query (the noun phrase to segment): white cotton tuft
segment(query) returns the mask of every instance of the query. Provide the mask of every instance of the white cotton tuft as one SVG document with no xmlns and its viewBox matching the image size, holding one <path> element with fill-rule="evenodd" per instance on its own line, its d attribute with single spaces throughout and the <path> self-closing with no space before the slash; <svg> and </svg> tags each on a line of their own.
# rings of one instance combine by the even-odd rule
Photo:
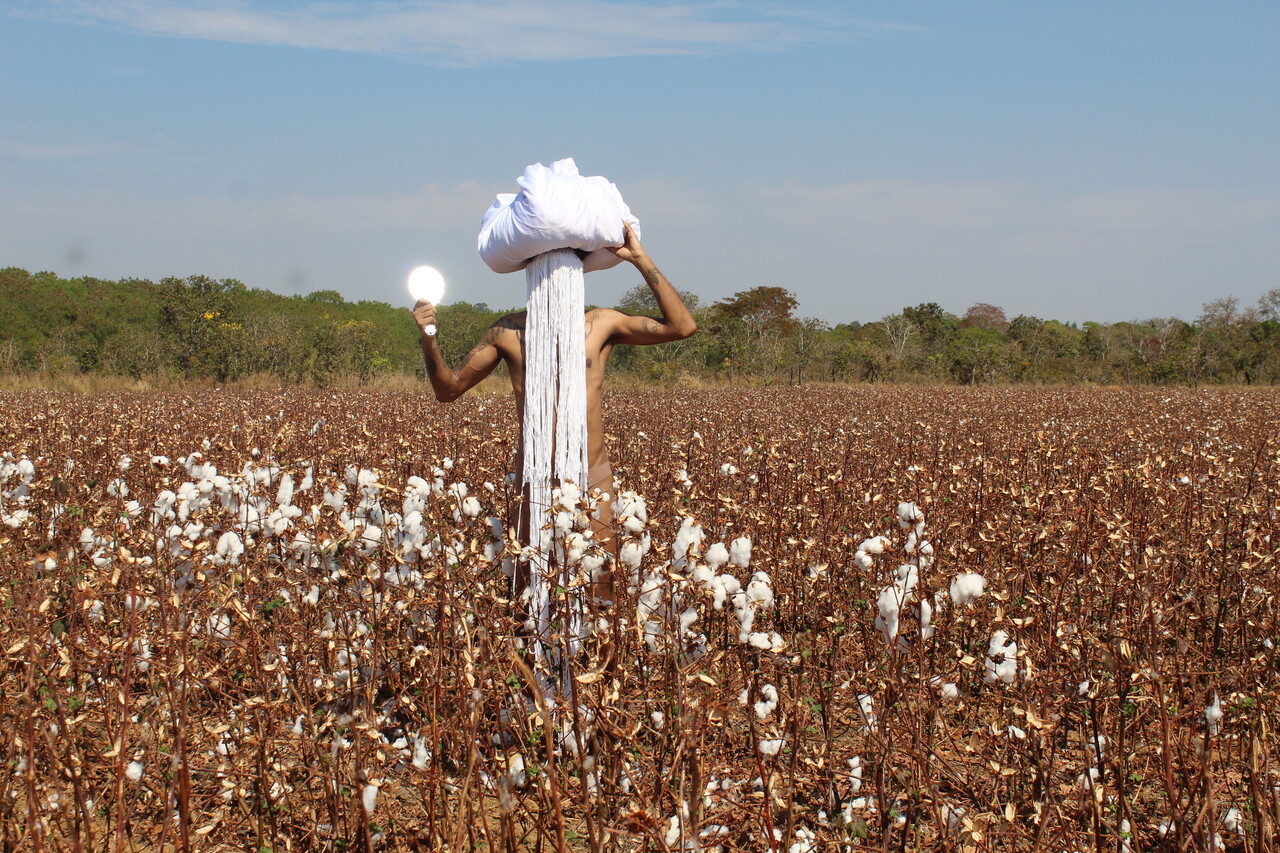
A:
<svg viewBox="0 0 1280 853">
<path fill-rule="evenodd" d="M 857 698 L 859 703 L 858 711 L 861 718 L 868 731 L 873 732 L 877 731 L 877 718 L 874 708 L 874 698 L 869 694 L 859 694 Z"/>
<path fill-rule="evenodd" d="M 900 527 L 905 530 L 922 523 L 924 519 L 924 515 L 914 502 L 900 502 L 897 507 L 897 514 Z"/>
<path fill-rule="evenodd" d="M 987 655 L 984 661 L 984 681 L 989 684 L 999 681 L 1008 684 L 1015 680 L 1017 672 L 1017 645 L 1004 630 L 996 630 L 990 640 Z"/>
<path fill-rule="evenodd" d="M 225 613 L 214 613 L 209 616 L 207 622 L 207 627 L 210 637 L 216 640 L 224 643 L 230 641 L 231 637 L 231 628 L 232 624 L 230 616 Z"/>
<path fill-rule="evenodd" d="M 776 756 L 781 750 L 785 744 L 785 740 L 781 738 L 762 739 L 759 744 L 759 750 L 762 755 L 769 756 Z"/>
<path fill-rule="evenodd" d="M 859 545 L 857 550 L 864 552 L 869 555 L 881 555 L 890 543 L 888 538 L 882 535 L 866 539 Z"/>
<path fill-rule="evenodd" d="M 754 573 L 751 580 L 746 589 L 746 593 L 748 600 L 756 610 L 768 610 L 774 606 L 774 595 L 769 575 L 761 571 Z"/>
<path fill-rule="evenodd" d="M 986 579 L 978 573 L 969 572 L 957 576 L 950 585 L 950 593 L 953 603 L 958 606 L 970 604 L 985 593 Z"/>
<path fill-rule="evenodd" d="M 1225 713 L 1222 707 L 1217 693 L 1215 692 L 1212 703 L 1206 707 L 1204 714 L 1209 733 L 1214 736 L 1219 733 Z"/>
<path fill-rule="evenodd" d="M 855 795 L 860 791 L 863 784 L 863 765 L 860 756 L 854 756 L 846 761 L 849 771 L 848 775 L 850 786 L 850 792 Z"/>
<path fill-rule="evenodd" d="M 379 791 L 379 785 L 370 783 L 365 785 L 362 791 L 361 800 L 362 808 L 367 816 L 372 815 L 376 807 L 377 799 Z"/>
<path fill-rule="evenodd" d="M 708 548 L 703 558 L 707 566 L 713 569 L 718 569 L 727 563 L 730 559 L 728 550 L 723 543 L 716 543 Z"/>
<path fill-rule="evenodd" d="M 731 543 L 730 549 L 730 563 L 736 566 L 746 569 L 750 566 L 752 551 L 752 542 L 747 536 L 740 536 Z"/>
<path fill-rule="evenodd" d="M 294 482 L 290 474 L 284 473 L 281 478 L 276 497 L 276 501 L 277 505 L 283 507 L 292 504 L 294 492 Z"/>
<path fill-rule="evenodd" d="M 754 712 L 759 720 L 764 721 L 776 708 L 778 704 L 778 693 L 776 688 L 771 684 L 765 684 L 760 690 L 762 700 L 754 704 Z"/>
<path fill-rule="evenodd" d="M 136 782 L 142 778 L 144 767 L 142 762 L 136 760 L 130 762 L 125 771 L 126 777 L 130 780 Z"/>
<path fill-rule="evenodd" d="M 671 564 L 674 571 L 681 571 L 687 563 L 690 552 L 698 554 L 704 537 L 702 529 L 691 516 L 684 516 L 672 547 Z"/>
<path fill-rule="evenodd" d="M 246 550 L 240 536 L 232 531 L 226 531 L 219 539 L 215 550 L 218 557 L 227 563 L 233 565 L 237 563 Z"/>
</svg>

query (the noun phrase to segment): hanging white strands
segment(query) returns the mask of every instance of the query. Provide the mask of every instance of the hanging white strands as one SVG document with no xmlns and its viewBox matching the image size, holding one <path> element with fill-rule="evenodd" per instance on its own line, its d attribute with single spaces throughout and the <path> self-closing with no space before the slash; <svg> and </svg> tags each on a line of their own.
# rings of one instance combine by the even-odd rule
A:
<svg viewBox="0 0 1280 853">
<path fill-rule="evenodd" d="M 553 551 L 553 530 L 542 530 L 545 514 L 551 503 L 554 489 L 571 480 L 585 492 L 588 467 L 587 447 L 584 318 L 584 279 L 582 262 L 573 250 L 556 250 L 535 256 L 526 267 L 527 313 L 525 336 L 525 358 L 522 480 L 528 490 L 531 556 L 529 568 L 529 602 L 538 626 L 534 643 L 535 657 L 542 659 L 544 644 L 550 640 L 551 606 L 549 592 L 550 555 Z M 570 635 L 576 637 L 580 613 L 570 614 Z"/>
</svg>

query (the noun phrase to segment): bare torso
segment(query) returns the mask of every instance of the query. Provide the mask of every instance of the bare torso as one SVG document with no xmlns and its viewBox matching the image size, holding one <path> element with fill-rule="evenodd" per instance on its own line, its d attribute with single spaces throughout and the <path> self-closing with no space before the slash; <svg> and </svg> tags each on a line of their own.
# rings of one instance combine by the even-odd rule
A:
<svg viewBox="0 0 1280 853">
<path fill-rule="evenodd" d="M 588 463 L 592 470 L 609 462 L 604 444 L 601 401 L 605 366 L 614 344 L 612 318 L 620 313 L 609 309 L 593 309 L 585 314 L 584 321 L 586 372 Z M 507 366 L 516 402 L 518 430 L 523 428 L 524 395 L 524 336 L 527 311 L 506 315 L 491 328 L 491 342 L 498 350 L 503 361 Z M 521 459 L 517 456 L 516 471 L 521 469 Z M 523 447 L 522 433 L 516 446 Z"/>
</svg>

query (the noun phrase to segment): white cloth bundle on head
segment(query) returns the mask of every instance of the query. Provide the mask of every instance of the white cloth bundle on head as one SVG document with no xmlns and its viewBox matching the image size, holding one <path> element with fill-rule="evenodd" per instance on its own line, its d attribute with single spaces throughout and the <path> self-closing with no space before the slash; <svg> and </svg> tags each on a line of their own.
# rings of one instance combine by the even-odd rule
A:
<svg viewBox="0 0 1280 853">
<path fill-rule="evenodd" d="M 518 182 L 520 193 L 500 195 L 484 215 L 477 245 L 482 258 L 494 272 L 507 273 L 523 269 L 532 257 L 548 251 L 565 248 L 585 251 L 584 273 L 617 265 L 619 259 L 604 248 L 621 246 L 624 240 L 623 219 L 639 234 L 639 221 L 634 217 L 614 184 L 601 176 L 581 177 L 573 158 L 564 158 L 547 167 L 539 163 L 528 166 Z"/>
</svg>

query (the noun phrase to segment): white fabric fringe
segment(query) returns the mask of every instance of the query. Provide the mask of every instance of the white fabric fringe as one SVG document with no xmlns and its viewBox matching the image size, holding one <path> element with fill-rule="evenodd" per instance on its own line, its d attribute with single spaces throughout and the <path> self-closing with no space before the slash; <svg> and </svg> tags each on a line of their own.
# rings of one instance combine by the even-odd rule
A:
<svg viewBox="0 0 1280 853">
<path fill-rule="evenodd" d="M 584 322 L 584 265 L 573 250 L 556 250 L 535 256 L 526 267 L 527 299 L 524 370 L 523 463 L 522 480 L 528 490 L 530 528 L 529 600 L 536 622 L 535 654 L 540 660 L 550 638 L 551 606 L 549 591 L 552 584 L 550 558 L 554 551 L 552 530 L 543 530 L 554 495 L 566 480 L 574 482 L 586 495 L 588 467 Z M 571 637 L 577 637 L 580 613 L 562 614 Z"/>
</svg>

